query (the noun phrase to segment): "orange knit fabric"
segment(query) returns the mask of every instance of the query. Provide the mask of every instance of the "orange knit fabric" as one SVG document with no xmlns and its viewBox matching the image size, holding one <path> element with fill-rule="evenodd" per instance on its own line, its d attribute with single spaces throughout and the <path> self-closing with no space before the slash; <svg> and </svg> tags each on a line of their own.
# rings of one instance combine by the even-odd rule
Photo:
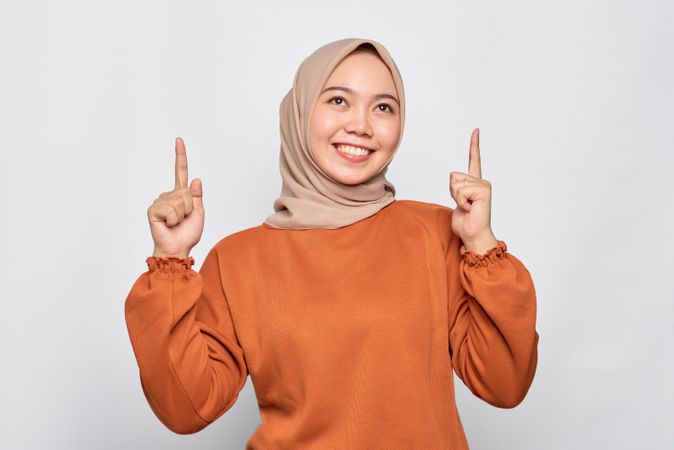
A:
<svg viewBox="0 0 674 450">
<path fill-rule="evenodd" d="M 191 268 L 195 259 L 147 257 L 148 270 L 137 279 L 125 302 L 126 323 L 139 369 L 142 389 L 155 415 L 172 431 L 182 434 L 198 432 L 226 412 L 235 402 L 250 373 L 258 402 L 262 421 L 248 441 L 245 449 L 468 449 L 468 445 L 455 403 L 452 369 L 475 395 L 496 407 L 511 408 L 522 402 L 533 380 L 537 365 L 536 296 L 532 277 L 521 261 L 508 252 L 504 240 L 484 255 L 468 252 L 451 229 L 452 208 L 413 200 L 396 200 L 370 217 L 338 229 L 285 230 L 263 224 L 226 236 L 209 251 L 198 273 Z"/>
</svg>

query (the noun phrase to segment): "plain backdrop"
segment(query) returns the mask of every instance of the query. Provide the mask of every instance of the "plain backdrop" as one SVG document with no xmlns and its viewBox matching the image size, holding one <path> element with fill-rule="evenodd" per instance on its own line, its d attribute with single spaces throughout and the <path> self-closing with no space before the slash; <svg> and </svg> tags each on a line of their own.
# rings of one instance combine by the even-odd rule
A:
<svg viewBox="0 0 674 450">
<path fill-rule="evenodd" d="M 470 131 L 481 128 L 482 173 L 493 185 L 492 228 L 534 276 L 538 302 L 539 360 L 536 377 L 525 400 L 514 409 L 498 409 L 473 396 L 457 377 L 457 403 L 471 449 L 674 449 L 674 258 L 673 228 L 674 8 L 669 1 L 420 1 L 263 2 L 73 1 L 1 1 L 0 6 L 0 228 L 0 296 L 0 449 L 242 449 L 260 420 L 250 377 L 233 409 L 199 433 L 182 437 L 162 426 L 145 401 L 124 318 L 124 301 L 134 281 L 144 272 L 153 247 L 145 210 L 160 193 L 174 188 L 174 137 L 186 139 L 190 178 L 202 178 L 207 222 L 202 239 L 193 252 L 198 270 L 208 250 L 225 235 L 263 223 L 280 191 L 278 108 L 300 62 L 321 44 L 347 37 L 373 37 L 388 48 L 402 72 L 408 102 L 404 138 L 386 176 L 397 187 L 396 197 L 456 206 L 448 192 L 450 170 L 467 171 Z"/>
</svg>

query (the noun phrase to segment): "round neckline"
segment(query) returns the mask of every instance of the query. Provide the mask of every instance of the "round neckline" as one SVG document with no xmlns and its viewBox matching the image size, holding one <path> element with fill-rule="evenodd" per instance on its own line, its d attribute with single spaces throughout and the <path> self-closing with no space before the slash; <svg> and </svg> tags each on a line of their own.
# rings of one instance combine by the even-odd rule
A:
<svg viewBox="0 0 674 450">
<path fill-rule="evenodd" d="M 375 220 L 373 219 L 381 213 L 381 212 L 389 209 L 396 203 L 401 201 L 395 197 L 394 200 L 382 208 L 374 214 L 370 216 L 364 218 L 353 223 L 334 229 L 317 227 L 318 228 L 300 229 L 276 228 L 270 225 L 265 222 L 261 223 L 259 226 L 272 230 L 279 231 L 302 231 L 335 232 L 346 228 L 353 227 L 366 222 L 370 219 Z"/>
</svg>

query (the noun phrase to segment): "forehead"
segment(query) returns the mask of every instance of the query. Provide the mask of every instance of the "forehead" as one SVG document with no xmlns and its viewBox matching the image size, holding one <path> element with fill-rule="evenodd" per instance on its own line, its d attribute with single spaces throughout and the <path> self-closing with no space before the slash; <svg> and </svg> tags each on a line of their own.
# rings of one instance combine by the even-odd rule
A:
<svg viewBox="0 0 674 450">
<path fill-rule="evenodd" d="M 369 51 L 360 51 L 356 52 L 352 52 L 339 62 L 327 79 L 324 87 L 334 84 L 356 88 L 367 89 L 372 88 L 383 89 L 388 89 L 395 93 L 395 84 L 390 70 L 377 54 Z"/>
</svg>

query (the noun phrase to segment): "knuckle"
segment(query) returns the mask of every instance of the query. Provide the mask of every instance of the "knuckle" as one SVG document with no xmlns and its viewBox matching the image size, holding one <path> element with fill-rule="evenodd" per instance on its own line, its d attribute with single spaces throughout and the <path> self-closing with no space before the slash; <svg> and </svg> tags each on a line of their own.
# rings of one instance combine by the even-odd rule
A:
<svg viewBox="0 0 674 450">
<path fill-rule="evenodd" d="M 167 203 L 168 201 L 171 206 L 175 207 L 180 204 L 182 203 L 182 197 L 180 196 L 174 196 L 169 199 L 167 199 Z"/>
</svg>

